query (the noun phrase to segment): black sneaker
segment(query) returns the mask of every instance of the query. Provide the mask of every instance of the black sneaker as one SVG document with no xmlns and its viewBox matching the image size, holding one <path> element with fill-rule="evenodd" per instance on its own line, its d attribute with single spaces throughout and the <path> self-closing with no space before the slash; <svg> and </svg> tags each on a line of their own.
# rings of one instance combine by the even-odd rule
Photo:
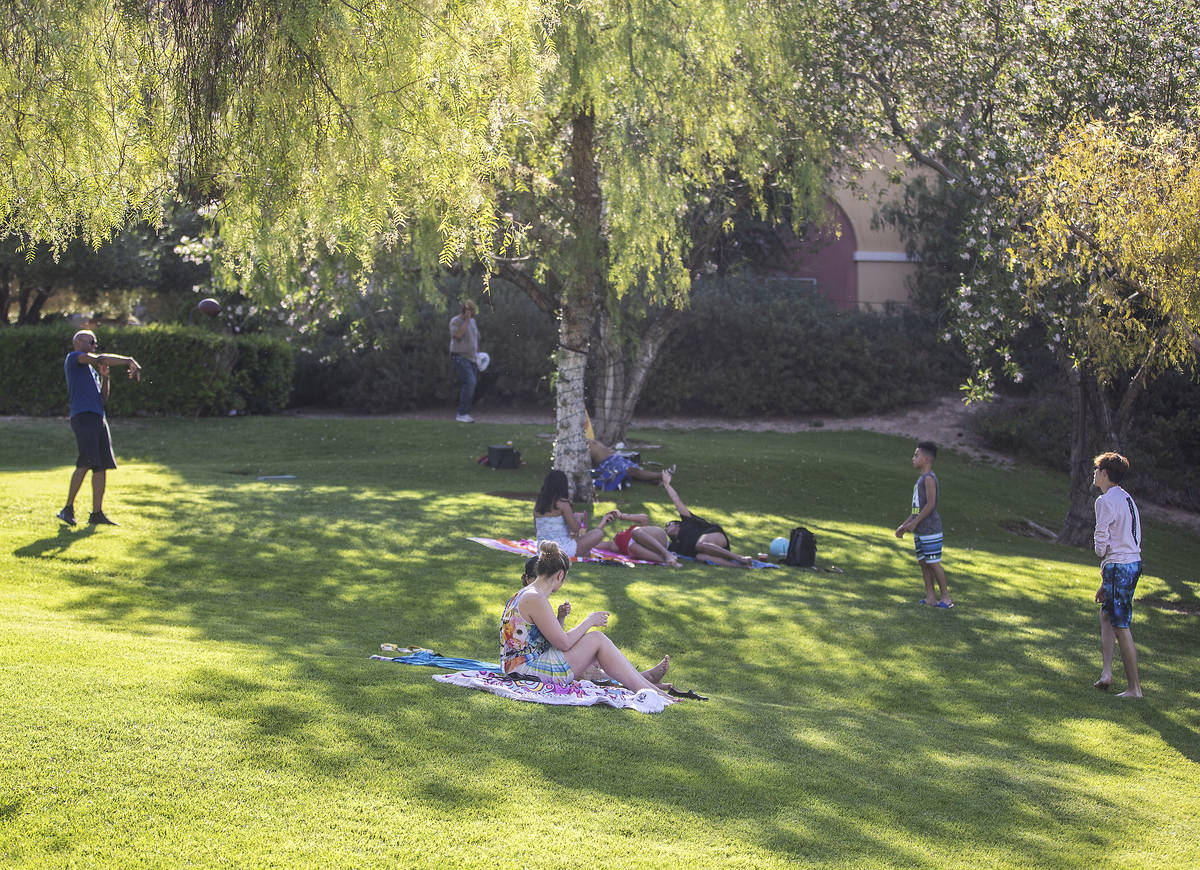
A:
<svg viewBox="0 0 1200 870">
<path fill-rule="evenodd" d="M 72 506 L 66 506 L 57 513 L 55 516 L 68 525 L 72 526 L 76 525 L 76 520 Z"/>
<path fill-rule="evenodd" d="M 101 511 L 99 511 L 90 513 L 88 524 L 120 526 L 118 525 L 120 524 L 110 519 Z"/>
</svg>

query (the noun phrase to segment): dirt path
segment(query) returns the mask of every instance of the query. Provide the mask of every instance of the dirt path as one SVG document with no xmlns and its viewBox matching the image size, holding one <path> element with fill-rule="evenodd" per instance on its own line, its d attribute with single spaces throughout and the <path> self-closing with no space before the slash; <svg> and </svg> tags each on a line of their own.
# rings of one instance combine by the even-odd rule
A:
<svg viewBox="0 0 1200 870">
<path fill-rule="evenodd" d="M 974 436 L 968 419 L 975 410 L 965 408 L 957 395 L 951 395 L 933 402 L 888 414 L 838 418 L 816 415 L 801 417 L 734 420 L 703 417 L 671 416 L 636 416 L 630 427 L 634 429 L 689 429 L 706 428 L 722 430 L 790 432 L 863 430 L 933 441 L 942 446 L 965 453 L 973 458 L 1007 467 L 1012 465 L 1011 458 L 984 448 Z M 553 428 L 555 421 L 552 412 L 542 410 L 496 409 L 481 408 L 472 411 L 478 422 L 496 424 L 535 424 Z M 387 416 L 408 419 L 447 419 L 447 412 L 439 410 L 410 412 Z M 339 416 L 301 409 L 295 413 L 302 416 Z"/>
</svg>

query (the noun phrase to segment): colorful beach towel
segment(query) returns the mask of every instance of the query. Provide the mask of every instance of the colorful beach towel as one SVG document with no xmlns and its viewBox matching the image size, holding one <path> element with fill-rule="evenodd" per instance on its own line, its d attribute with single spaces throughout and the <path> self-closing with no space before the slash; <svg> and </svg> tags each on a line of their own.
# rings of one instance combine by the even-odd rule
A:
<svg viewBox="0 0 1200 870">
<path fill-rule="evenodd" d="M 470 537 L 467 539 L 492 549 L 528 557 L 537 554 L 537 541 L 525 539 L 517 540 L 476 537 Z M 572 562 L 614 563 L 632 567 L 640 565 L 660 565 L 660 563 L 634 559 L 617 552 L 594 548 L 588 557 L 571 557 Z M 777 564 L 757 560 L 753 560 L 751 567 L 755 569 L 778 568 Z M 679 556 L 680 561 L 698 561 L 686 556 Z"/>
<path fill-rule="evenodd" d="M 531 680 L 512 679 L 482 670 L 467 670 L 454 673 L 433 675 L 433 680 L 483 691 L 513 700 L 554 705 L 577 706 L 607 705 L 615 708 L 630 709 L 643 713 L 659 713 L 668 706 L 668 701 L 659 693 L 649 689 L 636 692 L 614 686 L 599 686 L 587 680 L 576 681 L 568 685 L 562 686 Z"/>
<path fill-rule="evenodd" d="M 528 557 L 537 554 L 537 541 L 526 539 L 517 541 L 506 539 L 471 537 L 467 539 L 489 548 Z M 587 557 L 571 557 L 571 562 L 603 562 L 621 564 L 631 567 L 637 565 L 652 565 L 657 563 L 633 559 L 617 552 L 594 548 Z"/>
</svg>

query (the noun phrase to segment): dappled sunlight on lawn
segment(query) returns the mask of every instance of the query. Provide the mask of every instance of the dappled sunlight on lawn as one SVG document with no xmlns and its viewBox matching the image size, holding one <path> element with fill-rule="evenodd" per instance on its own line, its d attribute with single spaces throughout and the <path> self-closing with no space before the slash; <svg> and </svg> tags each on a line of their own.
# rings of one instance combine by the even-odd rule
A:
<svg viewBox="0 0 1200 870">
<path fill-rule="evenodd" d="M 394 421 L 242 422 L 197 428 L 150 422 L 130 433 L 147 439 L 112 479 L 110 498 L 121 529 L 70 529 L 27 522 L 0 556 L 19 580 L 4 600 L 29 629 L 19 639 L 26 659 L 59 637 L 72 649 L 71 672 L 89 674 L 116 723 L 146 715 L 122 707 L 130 695 L 180 728 L 177 743 L 212 756 L 207 776 L 254 783 L 230 787 L 236 815 L 269 783 L 302 813 L 309 799 L 343 804 L 400 828 L 454 830 L 457 843 L 485 843 L 512 820 L 519 788 L 521 821 L 541 831 L 574 807 L 561 842 L 645 845 L 650 833 L 662 863 L 686 863 L 697 838 L 710 859 L 720 846 L 747 865 L 949 866 L 964 838 L 973 842 L 971 855 L 1014 866 L 1094 864 L 1133 831 L 1143 838 L 1168 818 L 1200 799 L 1191 767 L 1198 763 L 1195 616 L 1137 607 L 1135 620 L 1149 702 L 1126 706 L 1090 687 L 1098 666 L 1094 562 L 1090 554 L 1011 535 L 1001 521 L 1043 510 L 1050 483 L 1032 496 L 1008 474 L 952 459 L 944 465 L 949 506 L 946 563 L 954 610 L 916 605 L 924 590 L 910 540 L 892 536 L 913 487 L 903 439 L 848 433 L 813 436 L 663 433 L 664 453 L 689 458 L 684 498 L 701 515 L 721 522 L 747 553 L 803 524 L 817 535 L 819 571 L 577 564 L 555 600 L 572 601 L 571 627 L 593 610 L 612 611 L 608 634 L 642 668 L 670 653 L 670 680 L 712 699 L 680 702 L 662 715 L 526 705 L 432 681 L 433 669 L 367 660 L 382 642 L 428 646 L 448 655 L 496 660 L 500 609 L 519 584 L 523 558 L 469 543 L 467 536 L 522 537 L 532 533 L 531 501 L 488 493 L 534 493 L 544 469 L 530 466 L 501 477 L 472 463 L 481 436 L 445 425 Z M 669 517 L 661 489 L 639 485 L 602 504 Z M 43 503 L 62 497 L 63 469 L 26 474 Z M 54 716 L 53 664 L 39 662 L 30 678 Z M 174 782 L 190 773 L 167 749 L 152 758 Z M 1197 555 L 1194 544 L 1172 540 L 1180 562 Z M 1156 594 L 1185 579 L 1144 578 Z M 256 480 L 268 473 L 295 473 L 295 480 Z M 730 471 L 726 459 L 758 456 Z"/>
</svg>

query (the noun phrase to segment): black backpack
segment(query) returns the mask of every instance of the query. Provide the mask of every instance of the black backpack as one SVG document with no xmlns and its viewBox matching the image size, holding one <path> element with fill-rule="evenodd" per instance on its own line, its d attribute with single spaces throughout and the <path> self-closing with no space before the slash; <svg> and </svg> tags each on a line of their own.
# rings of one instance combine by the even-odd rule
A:
<svg viewBox="0 0 1200 870">
<path fill-rule="evenodd" d="M 803 527 L 797 527 L 791 532 L 787 554 L 784 560 L 786 565 L 810 568 L 815 567 L 816 553 L 816 543 L 815 538 L 809 530 Z"/>
</svg>

